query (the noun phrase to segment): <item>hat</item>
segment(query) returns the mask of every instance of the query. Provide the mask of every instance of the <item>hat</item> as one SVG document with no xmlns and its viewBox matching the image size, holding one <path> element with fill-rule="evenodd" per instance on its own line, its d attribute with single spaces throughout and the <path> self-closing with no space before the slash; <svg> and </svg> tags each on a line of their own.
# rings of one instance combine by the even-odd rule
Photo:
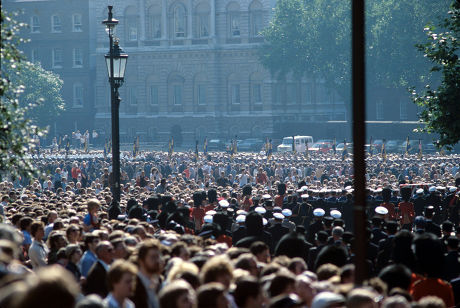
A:
<svg viewBox="0 0 460 308">
<path fill-rule="evenodd" d="M 263 218 L 263 224 L 264 226 L 268 224 L 268 220 L 265 218 Z"/>
<path fill-rule="evenodd" d="M 423 194 L 424 192 L 423 188 L 420 188 L 416 190 L 416 193 L 419 194 Z"/>
<path fill-rule="evenodd" d="M 282 208 L 278 206 L 276 206 L 273 208 L 273 212 L 282 212 Z"/>
<path fill-rule="evenodd" d="M 263 197 L 263 199 L 271 199 L 271 195 L 269 194 L 265 194 L 261 197 Z"/>
<path fill-rule="evenodd" d="M 255 208 L 255 212 L 256 212 L 260 214 L 264 214 L 266 213 L 266 209 L 262 207 L 257 207 Z"/>
<path fill-rule="evenodd" d="M 204 222 L 207 223 L 212 223 L 213 219 L 213 216 L 211 215 L 205 215 L 204 218 Z"/>
<path fill-rule="evenodd" d="M 336 210 L 332 210 L 331 212 L 330 210 L 330 214 L 333 218 L 337 219 L 341 218 L 342 215 L 340 211 Z"/>
<path fill-rule="evenodd" d="M 241 209 L 237 211 L 236 214 L 239 215 L 247 215 L 247 212 L 243 210 L 242 211 Z"/>
<path fill-rule="evenodd" d="M 221 200 L 220 202 L 219 200 L 219 204 L 222 208 L 226 208 L 229 207 L 229 202 L 226 200 Z"/>
<path fill-rule="evenodd" d="M 213 216 L 214 215 L 217 213 L 215 210 L 209 210 L 211 211 L 207 211 L 206 214 L 207 215 Z"/>
<path fill-rule="evenodd" d="M 238 215 L 236 218 L 236 222 L 239 223 L 243 223 L 245 222 L 246 216 L 244 215 Z"/>
<path fill-rule="evenodd" d="M 292 215 L 292 211 L 289 209 L 284 209 L 283 208 L 282 213 L 285 217 L 288 217 Z"/>
<path fill-rule="evenodd" d="M 388 214 L 388 209 L 382 206 L 379 206 L 375 208 L 375 212 L 380 215 L 384 215 Z"/>
<path fill-rule="evenodd" d="M 429 192 L 435 192 L 436 191 L 436 187 L 435 186 L 431 186 L 429 189 Z"/>
<path fill-rule="evenodd" d="M 314 208 L 313 215 L 316 217 L 321 217 L 325 215 L 325 211 L 321 208 L 316 208 L 315 210 Z"/>
<path fill-rule="evenodd" d="M 315 296 L 311 305 L 311 308 L 326 308 L 332 306 L 330 305 L 338 304 L 342 303 L 343 305 L 345 303 L 345 299 L 342 295 L 331 292 L 325 291 L 327 292 L 322 292 Z"/>
<path fill-rule="evenodd" d="M 307 194 L 303 194 L 302 193 L 301 198 L 305 199 L 309 197 L 309 195 Z"/>
<path fill-rule="evenodd" d="M 274 212 L 273 217 L 276 219 L 282 220 L 286 217 L 281 213 L 277 213 L 279 212 L 275 213 Z"/>
<path fill-rule="evenodd" d="M 457 190 L 457 188 L 455 187 L 450 187 L 449 190 L 449 192 L 456 192 Z"/>
</svg>

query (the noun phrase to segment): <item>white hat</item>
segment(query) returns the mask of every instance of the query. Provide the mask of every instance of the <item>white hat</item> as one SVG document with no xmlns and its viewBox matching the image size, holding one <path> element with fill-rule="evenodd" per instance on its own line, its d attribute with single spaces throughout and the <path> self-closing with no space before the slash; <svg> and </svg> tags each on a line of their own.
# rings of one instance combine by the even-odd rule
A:
<svg viewBox="0 0 460 308">
<path fill-rule="evenodd" d="M 436 189 L 439 190 L 445 190 L 445 187 L 441 186 L 437 186 Z"/>
<path fill-rule="evenodd" d="M 382 206 L 379 206 L 375 208 L 375 211 L 377 214 L 384 215 L 388 214 L 388 209 Z"/>
<path fill-rule="evenodd" d="M 284 209 L 283 208 L 282 213 L 285 217 L 288 217 L 292 215 L 292 211 L 289 209 Z"/>
<path fill-rule="evenodd" d="M 255 212 L 256 212 L 260 214 L 264 214 L 266 213 L 266 209 L 262 207 L 257 207 L 255 208 Z"/>
<path fill-rule="evenodd" d="M 205 215 L 204 218 L 204 222 L 208 223 L 212 223 L 213 220 L 213 216 L 209 215 Z"/>
<path fill-rule="evenodd" d="M 382 188 L 379 188 L 375 190 L 375 193 L 381 193 L 382 192 Z"/>
<path fill-rule="evenodd" d="M 335 293 L 327 291 L 324 291 L 315 296 L 314 300 L 312 302 L 311 308 L 326 308 L 331 306 L 332 305 L 337 304 L 341 304 L 345 303 L 345 299 L 342 295 Z"/>
<path fill-rule="evenodd" d="M 436 187 L 435 186 L 431 186 L 429 189 L 429 192 L 435 192 L 436 191 Z"/>
<path fill-rule="evenodd" d="M 330 210 L 330 214 L 333 218 L 337 219 L 341 218 L 342 215 L 340 211 L 336 210 L 332 210 L 331 212 Z"/>
<path fill-rule="evenodd" d="M 416 193 L 419 194 L 423 194 L 424 192 L 423 188 L 420 188 L 416 190 Z"/>
<path fill-rule="evenodd" d="M 450 187 L 449 190 L 449 192 L 456 192 L 457 190 L 457 188 L 455 187 Z"/>
<path fill-rule="evenodd" d="M 325 215 L 325 211 L 321 208 L 316 208 L 315 210 L 314 208 L 313 215 L 316 217 L 321 217 Z"/>
<path fill-rule="evenodd" d="M 221 200 L 220 202 L 219 200 L 219 205 L 224 208 L 230 207 L 229 206 L 229 202 L 226 200 Z"/>
<path fill-rule="evenodd" d="M 309 195 L 307 194 L 302 194 L 301 197 L 303 199 L 305 199 L 309 197 Z"/>
<path fill-rule="evenodd" d="M 268 224 L 268 220 L 265 218 L 263 218 L 263 224 L 264 226 Z"/>
<path fill-rule="evenodd" d="M 308 190 L 308 186 L 303 186 L 300 188 L 304 191 L 307 191 Z"/>
<path fill-rule="evenodd" d="M 263 199 L 271 199 L 271 195 L 269 194 L 265 194 L 261 197 L 263 197 Z"/>
<path fill-rule="evenodd" d="M 212 216 L 216 214 L 217 212 L 213 210 L 209 210 L 211 211 L 207 211 L 206 214 L 207 215 L 208 215 Z"/>
<path fill-rule="evenodd" d="M 241 209 L 237 211 L 236 214 L 239 215 L 247 215 L 247 212 L 243 210 L 242 211 Z"/>
<path fill-rule="evenodd" d="M 273 217 L 276 219 L 283 220 L 285 216 L 281 213 L 277 213 L 279 212 L 275 213 L 274 212 Z"/>
<path fill-rule="evenodd" d="M 245 222 L 246 216 L 244 215 L 238 215 L 236 218 L 236 222 L 239 223 L 243 223 Z"/>
<path fill-rule="evenodd" d="M 297 189 L 296 192 L 298 193 L 302 193 L 303 191 L 303 189 Z"/>
</svg>

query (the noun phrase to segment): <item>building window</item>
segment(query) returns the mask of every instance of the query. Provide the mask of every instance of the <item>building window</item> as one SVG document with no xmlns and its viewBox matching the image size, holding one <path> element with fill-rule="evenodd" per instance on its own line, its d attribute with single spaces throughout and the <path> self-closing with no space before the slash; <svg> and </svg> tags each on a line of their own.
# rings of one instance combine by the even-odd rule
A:
<svg viewBox="0 0 460 308">
<path fill-rule="evenodd" d="M 75 68 L 81 67 L 83 66 L 83 62 L 82 51 L 80 48 L 77 48 L 73 49 L 73 67 L 77 67 Z"/>
<path fill-rule="evenodd" d="M 235 37 L 239 37 L 240 35 L 240 26 L 239 17 L 239 13 L 231 13 L 230 18 L 230 32 L 231 36 Z"/>
<path fill-rule="evenodd" d="M 200 38 L 204 38 L 209 36 L 209 14 L 200 14 L 197 19 L 198 25 L 198 29 L 197 36 Z"/>
<path fill-rule="evenodd" d="M 153 39 L 157 39 L 161 38 L 161 15 L 155 15 L 150 17 L 150 24 L 149 22 L 151 37 Z"/>
<path fill-rule="evenodd" d="M 406 100 L 401 100 L 400 103 L 400 120 L 407 120 L 408 118 L 408 104 Z"/>
<path fill-rule="evenodd" d="M 253 37 L 260 36 L 261 36 L 260 32 L 262 31 L 263 27 L 263 16 L 262 12 L 252 12 L 251 15 L 251 33 Z"/>
<path fill-rule="evenodd" d="M 72 29 L 73 32 L 82 32 L 82 15 L 78 14 L 74 14 L 72 17 L 73 24 Z"/>
<path fill-rule="evenodd" d="M 174 85 L 173 88 L 173 104 L 176 105 L 182 105 L 182 96 L 183 98 L 182 91 L 182 85 Z"/>
<path fill-rule="evenodd" d="M 60 17 L 58 15 L 54 15 L 51 17 L 52 23 L 52 32 L 56 33 L 61 32 L 62 32 L 62 25 Z"/>
<path fill-rule="evenodd" d="M 204 85 L 198 85 L 197 90 L 197 97 L 198 105 L 206 105 L 206 86 Z"/>
<path fill-rule="evenodd" d="M 307 104 L 311 104 L 312 102 L 312 85 L 311 83 L 307 83 L 305 86 L 305 92 L 304 103 Z"/>
<path fill-rule="evenodd" d="M 252 87 L 252 102 L 256 104 L 261 104 L 262 102 L 261 85 L 259 84 L 253 84 Z"/>
<path fill-rule="evenodd" d="M 128 40 L 131 41 L 137 41 L 138 37 L 138 30 L 136 26 L 134 25 L 130 25 L 128 29 Z"/>
<path fill-rule="evenodd" d="M 34 63 L 39 62 L 38 49 L 32 49 L 31 52 L 31 62 Z"/>
<path fill-rule="evenodd" d="M 282 85 L 278 83 L 275 83 L 273 86 L 273 102 L 276 104 L 281 104 L 282 100 Z"/>
<path fill-rule="evenodd" d="M 55 68 L 62 68 L 63 64 L 63 49 L 61 48 L 53 48 L 52 53 L 52 67 Z"/>
<path fill-rule="evenodd" d="M 286 99 L 288 104 L 295 104 L 297 101 L 297 88 L 296 84 L 288 84 L 287 87 L 287 95 Z"/>
<path fill-rule="evenodd" d="M 40 31 L 40 24 L 39 17 L 35 15 L 31 17 L 31 32 L 34 33 L 39 33 Z"/>
<path fill-rule="evenodd" d="M 137 97 L 136 88 L 129 88 L 128 92 L 129 104 L 132 105 L 137 105 L 138 101 L 137 103 Z"/>
<path fill-rule="evenodd" d="M 376 103 L 376 120 L 383 120 L 384 118 L 384 105 L 382 100 L 378 100 Z"/>
<path fill-rule="evenodd" d="M 154 85 L 152 86 L 150 86 L 150 104 L 155 106 L 159 104 L 159 95 L 158 86 Z"/>
<path fill-rule="evenodd" d="M 73 107 L 74 107 L 78 108 L 83 107 L 83 88 L 81 84 L 75 84 L 73 88 Z"/>
<path fill-rule="evenodd" d="M 139 16 L 139 13 L 134 6 L 129 6 L 124 10 L 125 21 L 124 26 L 125 24 L 125 39 L 130 42 L 138 41 Z"/>
<path fill-rule="evenodd" d="M 240 104 L 240 85 L 238 84 L 233 84 L 235 85 L 231 85 L 231 103 L 234 104 Z"/>
<path fill-rule="evenodd" d="M 184 7 L 180 5 L 179 5 L 174 8 L 174 29 L 175 37 L 178 38 L 184 38 L 186 35 L 186 13 Z"/>
</svg>

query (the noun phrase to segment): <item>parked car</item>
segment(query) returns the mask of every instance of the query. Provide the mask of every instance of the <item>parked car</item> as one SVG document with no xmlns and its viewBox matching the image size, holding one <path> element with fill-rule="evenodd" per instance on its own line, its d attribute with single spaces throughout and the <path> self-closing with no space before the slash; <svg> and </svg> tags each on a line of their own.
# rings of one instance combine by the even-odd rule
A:
<svg viewBox="0 0 460 308">
<path fill-rule="evenodd" d="M 243 139 L 239 144 L 238 142 L 238 150 L 241 151 L 251 151 L 260 152 L 264 145 L 264 143 L 262 139 L 254 138 Z"/>
<path fill-rule="evenodd" d="M 295 145 L 296 151 L 300 153 L 304 153 L 308 143 L 308 147 L 310 147 L 313 143 L 313 137 L 311 136 L 294 136 Z M 293 141 L 292 136 L 288 136 L 290 137 L 284 137 L 281 144 L 276 147 L 277 151 L 280 152 L 288 152 L 292 151 L 292 145 Z"/>
<path fill-rule="evenodd" d="M 332 143 L 326 142 L 315 142 L 308 150 L 312 152 L 327 153 L 332 150 Z"/>
<path fill-rule="evenodd" d="M 399 144 L 400 145 L 402 141 L 400 140 L 388 140 L 385 145 L 385 149 L 387 153 L 393 153 L 398 152 L 399 148 Z"/>
<path fill-rule="evenodd" d="M 342 154 L 344 147 L 344 143 L 339 143 L 338 145 L 337 143 L 336 149 L 336 153 L 338 154 Z M 353 153 L 353 143 L 348 143 L 347 141 L 347 149 L 348 153 Z"/>
<path fill-rule="evenodd" d="M 377 139 L 372 142 L 372 147 L 374 151 L 376 151 L 381 152 L 383 143 L 383 140 L 381 139 Z M 385 150 L 387 151 L 386 147 Z"/>
<path fill-rule="evenodd" d="M 212 139 L 208 141 L 208 151 L 220 151 L 225 149 L 225 144 L 222 140 L 218 139 Z"/>
<path fill-rule="evenodd" d="M 409 148 L 408 150 L 409 154 L 413 154 L 418 153 L 419 149 L 419 140 L 409 140 Z M 407 142 L 405 139 L 400 145 L 398 152 L 400 153 L 404 153 L 406 152 Z"/>
</svg>

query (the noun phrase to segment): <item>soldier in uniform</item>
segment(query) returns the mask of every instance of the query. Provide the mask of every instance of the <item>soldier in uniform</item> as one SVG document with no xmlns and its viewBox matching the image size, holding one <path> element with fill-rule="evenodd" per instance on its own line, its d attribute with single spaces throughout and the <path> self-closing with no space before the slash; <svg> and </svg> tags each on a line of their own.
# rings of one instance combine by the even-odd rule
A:
<svg viewBox="0 0 460 308">
<path fill-rule="evenodd" d="M 433 221 L 433 217 L 434 213 L 435 210 L 433 206 L 428 206 L 425 210 L 425 232 L 429 232 L 434 234 L 438 237 L 442 236 L 441 235 L 441 230 L 440 226 Z"/>
<path fill-rule="evenodd" d="M 314 221 L 309 227 L 307 233 L 307 241 L 309 242 L 313 242 L 315 238 L 315 234 L 320 231 L 324 231 L 323 216 L 324 218 L 325 212 L 322 208 L 318 208 L 313 211 Z"/>
<path fill-rule="evenodd" d="M 414 205 L 415 216 L 422 216 L 423 214 L 423 210 L 425 209 L 426 205 L 424 197 L 424 192 L 423 188 L 420 188 L 416 190 L 416 193 L 414 197 L 411 201 Z"/>
<path fill-rule="evenodd" d="M 289 233 L 290 231 L 289 229 L 282 225 L 282 223 L 285 218 L 283 214 L 279 212 L 275 212 L 273 215 L 273 221 L 272 226 L 268 228 L 268 232 L 271 234 L 272 238 L 272 244 L 271 251 L 273 252 L 276 246 L 280 240 L 284 235 Z"/>
</svg>

